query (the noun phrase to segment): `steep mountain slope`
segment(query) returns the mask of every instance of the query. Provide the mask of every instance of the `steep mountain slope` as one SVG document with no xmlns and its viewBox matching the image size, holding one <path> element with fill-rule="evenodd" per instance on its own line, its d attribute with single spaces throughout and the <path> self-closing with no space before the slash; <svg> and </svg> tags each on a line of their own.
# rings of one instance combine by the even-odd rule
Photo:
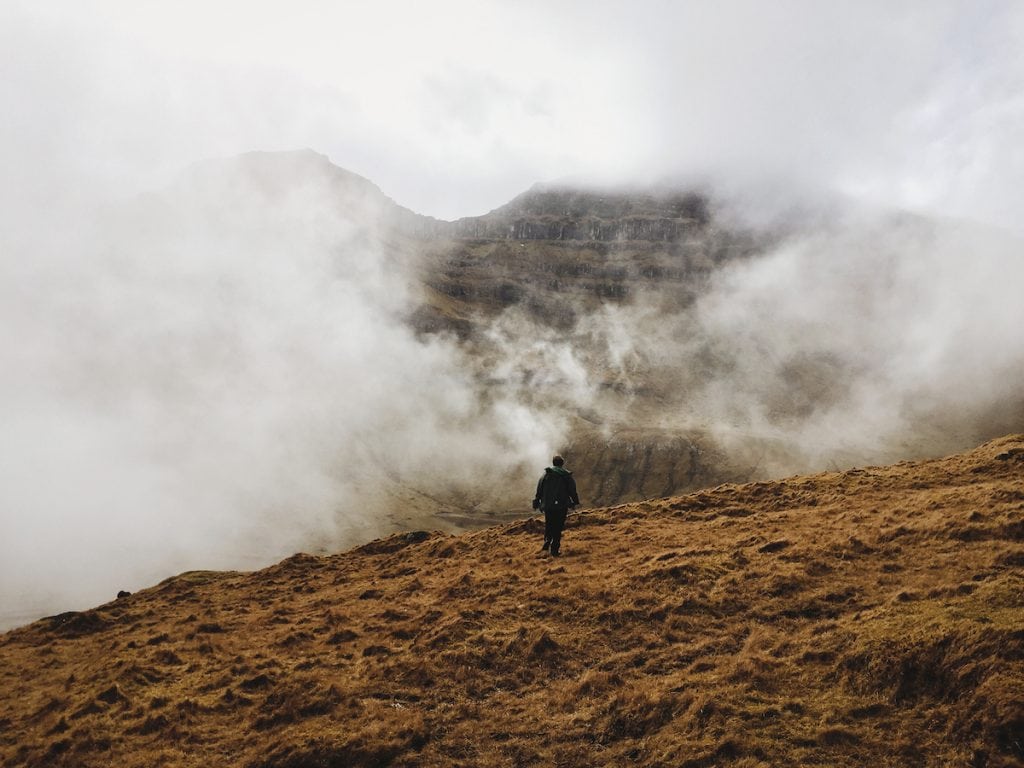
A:
<svg viewBox="0 0 1024 768">
<path fill-rule="evenodd" d="M 298 555 L 257 573 L 191 572 L 88 611 L 53 616 L 0 638 L 0 760 L 5 766 L 228 765 L 268 768 L 311 766 L 714 765 L 1024 766 L 1024 436 L 1017 434 L 949 458 L 715 488 L 684 496 L 581 512 L 571 519 L 561 560 L 537 556 L 541 524 L 534 518 L 458 536 L 424 532 L 396 535 L 329 558 Z"/>
<path fill-rule="evenodd" d="M 1024 427 L 1024 399 L 1010 382 L 1022 365 L 1015 351 L 987 356 L 970 385 L 957 360 L 1013 345 L 999 325 L 986 324 L 977 299 L 1015 261 L 1018 244 L 1010 243 L 980 271 L 967 264 L 986 260 L 988 232 L 961 236 L 959 228 L 898 212 L 863 214 L 847 201 L 823 201 L 776 216 L 748 216 L 766 201 L 727 202 L 709 189 L 670 187 L 605 189 L 541 183 L 487 214 L 448 222 L 420 216 L 396 204 L 370 181 L 335 166 L 323 155 L 307 152 L 257 153 L 198 167 L 178 197 L 202 200 L 216 232 L 244 239 L 283 210 L 302 211 L 293 237 L 320 242 L 330 253 L 325 279 L 348 280 L 384 311 L 363 324 L 406 322 L 424 345 L 439 344 L 449 351 L 478 408 L 525 409 L 537 428 L 536 440 L 570 455 L 589 503 L 604 505 L 796 472 L 939 455 Z M 529 476 L 540 468 L 513 462 L 485 486 L 446 489 L 409 480 L 381 485 L 408 513 L 391 530 L 444 515 L 456 527 L 473 520 L 494 522 L 519 513 Z M 292 243 L 281 237 L 279 258 L 291 259 Z M 514 419 L 495 425 L 499 434 L 520 428 Z M 1009 311 L 995 314 L 995 321 L 1016 320 Z M 982 282 L 967 291 L 971 273 Z M 380 347 L 386 357 L 406 352 Z"/>
<path fill-rule="evenodd" d="M 423 288 L 423 302 L 409 317 L 421 334 L 456 334 L 484 389 L 529 405 L 556 403 L 570 422 L 559 443 L 571 456 L 589 501 L 599 506 L 751 478 L 751 452 L 733 453 L 721 450 L 714 435 L 700 425 L 666 429 L 665 420 L 701 373 L 683 359 L 667 366 L 629 351 L 632 342 L 614 336 L 629 333 L 613 313 L 644 313 L 665 318 L 664 328 L 672 328 L 706 289 L 715 271 L 765 252 L 778 235 L 723 222 L 709 193 L 672 187 L 645 189 L 585 189 L 563 184 L 539 184 L 486 215 L 415 229 L 419 241 L 418 272 Z M 616 359 L 615 344 L 626 350 L 624 359 Z M 760 440 L 747 441 L 756 454 Z"/>
<path fill-rule="evenodd" d="M 700 370 L 684 375 L 685 360 L 666 368 L 637 360 L 618 370 L 609 366 L 607 309 L 641 304 L 672 321 L 703 292 L 716 269 L 764 252 L 776 236 L 722 222 L 708 193 L 674 188 L 585 190 L 562 184 L 539 184 L 486 215 L 449 222 L 421 216 L 395 203 L 370 181 L 337 166 L 315 151 L 258 152 L 197 165 L 141 216 L 171 241 L 184 229 L 194 239 L 248 240 L 265 230 L 265 242 L 279 240 L 279 259 L 294 259 L 297 248 L 275 226 L 279 217 L 298 217 L 291 236 L 322 241 L 335 260 L 321 278 L 346 280 L 355 272 L 355 285 L 375 301 L 405 301 L 401 308 L 393 307 L 426 343 L 439 336 L 458 346 L 466 372 L 483 404 L 505 399 L 539 413 L 553 403 L 567 421 L 558 445 L 569 451 L 591 504 L 610 504 L 751 477 L 752 456 L 723 451 L 705 428 L 666 429 L 663 411 L 674 408 Z M 392 529 L 441 516 L 455 526 L 490 523 L 520 513 L 526 483 L 520 472 L 495 478 L 487 508 L 480 509 L 481 488 L 441 492 L 411 483 L 377 483 L 402 511 Z M 558 369 L 570 348 L 573 380 L 586 382 L 582 393 Z M 529 354 L 531 341 L 538 333 L 548 348 Z M 667 452 L 686 459 L 663 460 Z"/>
<path fill-rule="evenodd" d="M 552 327 L 565 329 L 606 302 L 620 304 L 655 288 L 673 287 L 673 304 L 685 304 L 698 293 L 716 266 L 762 251 L 770 242 L 766 234 L 722 227 L 716 219 L 708 194 L 671 188 L 648 190 L 589 190 L 560 185 L 538 185 L 485 216 L 472 217 L 419 230 L 425 239 L 423 273 L 429 299 L 415 319 L 425 329 L 451 328 L 465 335 L 497 311 L 520 305 Z"/>
</svg>

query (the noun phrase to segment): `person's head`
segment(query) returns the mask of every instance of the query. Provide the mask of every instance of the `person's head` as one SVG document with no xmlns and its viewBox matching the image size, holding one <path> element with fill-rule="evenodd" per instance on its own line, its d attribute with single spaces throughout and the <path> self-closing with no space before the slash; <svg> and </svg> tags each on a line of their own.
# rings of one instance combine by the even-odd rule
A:
<svg viewBox="0 0 1024 768">
<path fill-rule="evenodd" d="M 552 459 L 552 464 L 556 467 L 561 467 L 564 463 L 564 458 L 560 455 L 555 455 Z"/>
</svg>

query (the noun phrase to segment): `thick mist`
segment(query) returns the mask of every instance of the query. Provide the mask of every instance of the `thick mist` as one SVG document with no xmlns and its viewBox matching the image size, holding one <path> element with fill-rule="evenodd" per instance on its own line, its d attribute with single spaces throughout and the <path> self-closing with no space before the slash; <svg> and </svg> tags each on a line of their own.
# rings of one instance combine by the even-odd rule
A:
<svg viewBox="0 0 1024 768">
<path fill-rule="evenodd" d="M 497 510 L 524 504 L 562 426 L 561 416 L 481 393 L 460 350 L 446 338 L 417 339 L 402 320 L 410 304 L 408 258 L 383 225 L 394 207 L 375 187 L 330 165 L 321 155 L 304 152 L 251 156 L 196 166 L 167 190 L 106 208 L 46 250 L 25 250 L 22 261 L 5 264 L 3 411 L 3 526 L 0 580 L 4 613 L 41 613 L 96 603 L 189 568 L 253 568 L 300 550 L 341 548 L 402 527 L 436 527 L 438 508 Z"/>
<path fill-rule="evenodd" d="M 530 315 L 514 308 L 494 322 L 490 334 L 502 342 L 490 351 L 514 370 L 502 381 L 524 399 L 538 387 L 535 352 L 545 344 L 568 369 L 548 397 L 565 394 L 580 412 L 594 414 L 602 437 L 643 429 L 710 438 L 732 462 L 748 467 L 750 479 L 935 455 L 966 449 L 986 439 L 1024 429 L 1024 339 L 1018 332 L 1024 316 L 1017 294 L 1024 278 L 1024 243 L 1016 236 L 974 223 L 871 208 L 826 195 L 816 205 L 801 196 L 720 196 L 715 204 L 716 226 L 747 228 L 763 245 L 756 255 L 726 262 L 714 271 L 694 299 L 672 284 L 639 290 L 625 303 L 609 303 L 579 316 L 571 331 L 556 331 L 538 324 Z"/>
<path fill-rule="evenodd" d="M 696 394 L 697 410 L 713 422 L 773 438 L 784 444 L 788 458 L 767 459 L 768 473 L 936 454 L 966 448 L 979 441 L 1024 427 L 1024 399 L 1017 384 L 1024 369 L 1024 342 L 1013 330 L 1024 317 L 1015 296 L 1024 274 L 1020 239 L 965 222 L 923 220 L 908 216 L 852 214 L 819 231 L 795 234 L 765 257 L 723 272 L 696 308 L 700 348 L 711 355 L 715 377 Z"/>
</svg>

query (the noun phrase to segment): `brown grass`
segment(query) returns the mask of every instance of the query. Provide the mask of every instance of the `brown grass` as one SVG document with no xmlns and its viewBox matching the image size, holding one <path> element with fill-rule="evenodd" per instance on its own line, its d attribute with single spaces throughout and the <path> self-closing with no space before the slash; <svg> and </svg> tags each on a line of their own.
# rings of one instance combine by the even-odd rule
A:
<svg viewBox="0 0 1024 768">
<path fill-rule="evenodd" d="M 46 619 L 0 637 L 0 762 L 5 766 L 244 766 L 254 768 L 361 766 L 772 766 L 776 765 L 1007 766 L 1024 762 L 1024 436 L 1013 436 L 948 459 L 718 488 L 686 496 L 581 512 L 571 520 L 561 560 L 538 556 L 542 526 L 536 518 L 465 535 L 394 536 L 330 558 L 299 555 L 256 573 L 191 572 L 95 609 Z"/>
</svg>

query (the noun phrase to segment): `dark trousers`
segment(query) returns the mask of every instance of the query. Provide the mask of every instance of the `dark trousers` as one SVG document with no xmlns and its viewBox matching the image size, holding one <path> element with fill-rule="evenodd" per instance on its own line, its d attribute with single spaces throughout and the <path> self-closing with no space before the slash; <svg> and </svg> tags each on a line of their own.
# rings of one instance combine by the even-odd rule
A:
<svg viewBox="0 0 1024 768">
<path fill-rule="evenodd" d="M 563 508 L 554 510 L 545 510 L 545 542 L 549 544 L 551 553 L 558 553 L 560 548 L 561 535 L 565 525 L 567 509 Z"/>
</svg>

